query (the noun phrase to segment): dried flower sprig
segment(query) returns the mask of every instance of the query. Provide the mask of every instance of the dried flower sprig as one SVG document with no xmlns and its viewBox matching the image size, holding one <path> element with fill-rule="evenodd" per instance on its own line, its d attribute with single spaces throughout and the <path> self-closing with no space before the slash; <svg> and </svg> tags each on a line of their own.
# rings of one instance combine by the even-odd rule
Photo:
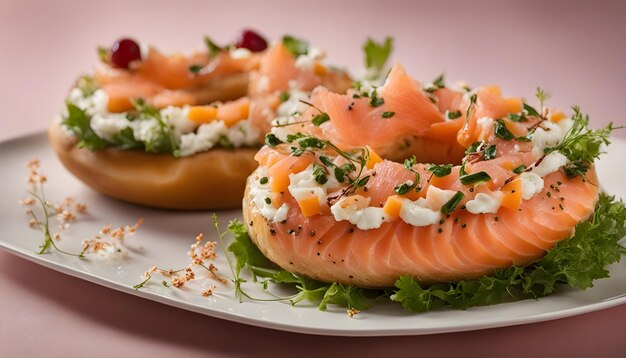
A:
<svg viewBox="0 0 626 358">
<path fill-rule="evenodd" d="M 31 160 L 26 165 L 28 169 L 28 173 L 27 180 L 29 197 L 19 201 L 26 209 L 25 214 L 30 217 L 29 224 L 30 227 L 40 230 L 44 233 L 44 241 L 40 246 L 39 254 L 45 254 L 51 247 L 57 251 L 64 254 L 81 258 L 84 257 L 83 252 L 79 253 L 73 253 L 63 250 L 56 245 L 55 241 L 60 240 L 62 232 L 70 227 L 70 224 L 76 220 L 78 215 L 84 214 L 88 210 L 86 206 L 80 203 L 76 203 L 73 198 L 68 197 L 58 204 L 54 204 L 48 201 L 45 196 L 44 185 L 47 181 L 47 177 L 40 171 L 40 160 Z M 52 218 L 56 218 L 58 225 L 57 230 L 53 232 L 50 227 Z M 39 214 L 35 212 L 35 207 L 38 203 L 42 211 Z"/>
<path fill-rule="evenodd" d="M 87 206 L 78 202 L 73 198 L 69 197 L 58 203 L 52 203 L 46 199 L 44 185 L 48 180 L 41 170 L 39 160 L 31 160 L 26 165 L 28 172 L 27 180 L 29 197 L 22 199 L 19 203 L 26 208 L 25 214 L 30 217 L 29 224 L 31 228 L 41 230 L 44 234 L 44 241 L 40 247 L 39 254 L 43 254 L 52 248 L 61 253 L 82 258 L 89 252 L 98 253 L 104 256 L 121 252 L 121 246 L 125 237 L 134 234 L 144 221 L 141 217 L 133 226 L 123 226 L 113 230 L 109 224 L 91 239 L 82 241 L 82 251 L 78 253 L 73 253 L 63 250 L 57 246 L 56 241 L 60 241 L 62 232 L 68 229 L 73 222 L 86 213 Z M 51 228 L 52 223 L 56 220 L 57 226 L 55 232 Z"/>
<path fill-rule="evenodd" d="M 226 279 L 218 274 L 218 269 L 212 262 L 217 256 L 215 252 L 216 242 L 212 241 L 208 241 L 204 242 L 204 236 L 201 232 L 197 237 L 187 253 L 190 262 L 186 267 L 179 269 L 163 269 L 156 266 L 152 266 L 142 275 L 143 281 L 133 286 L 133 288 L 138 289 L 146 286 L 152 279 L 154 273 L 158 273 L 165 277 L 169 278 L 169 283 L 163 279 L 162 283 L 164 287 L 172 286 L 175 288 L 181 288 L 188 282 L 197 278 L 194 268 L 197 267 L 201 268 L 207 273 L 209 278 L 218 281 L 223 284 L 227 283 Z M 212 285 L 201 292 L 202 296 L 207 297 L 212 296 L 217 286 Z"/>
<path fill-rule="evenodd" d="M 91 252 L 100 254 L 104 256 L 122 252 L 122 247 L 125 237 L 134 234 L 143 223 L 143 218 L 139 218 L 133 226 L 123 226 L 113 229 L 110 224 L 101 229 L 100 233 L 95 235 L 93 239 L 85 240 L 81 242 L 83 250 L 81 254 L 85 254 Z M 105 238 L 109 240 L 102 240 Z"/>
</svg>

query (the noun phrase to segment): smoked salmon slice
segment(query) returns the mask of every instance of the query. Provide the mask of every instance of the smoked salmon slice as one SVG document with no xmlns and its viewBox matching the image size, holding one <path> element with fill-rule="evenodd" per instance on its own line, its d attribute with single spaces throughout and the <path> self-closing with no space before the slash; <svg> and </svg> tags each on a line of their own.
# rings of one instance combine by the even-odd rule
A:
<svg viewBox="0 0 626 358">
<path fill-rule="evenodd" d="M 593 213 L 599 194 L 593 163 L 575 175 L 565 169 L 575 163 L 554 148 L 570 140 L 581 119 L 578 114 L 554 124 L 534 111 L 526 112 L 520 99 L 505 97 L 495 85 L 464 93 L 444 88 L 429 92 L 407 75 L 401 65 L 395 65 L 381 88 L 351 90 L 343 96 L 319 86 L 313 93 L 309 110 L 293 118 L 293 125 L 272 129 L 272 140 L 255 156 L 260 165 L 248 180 L 243 212 L 252 239 L 267 257 L 286 270 L 326 282 L 336 282 L 364 287 L 391 287 L 401 275 L 408 275 L 425 284 L 478 278 L 513 265 L 524 265 L 540 258 L 558 242 L 572 236 L 576 225 L 584 221 Z M 272 220 L 261 214 L 255 196 L 264 184 L 268 191 L 280 187 L 281 198 L 273 207 L 289 208 L 283 217 Z M 318 197 L 322 210 L 306 217 L 300 209 L 303 191 Z M 376 160 L 371 165 L 367 155 L 397 160 Z M 397 147 L 408 140 L 411 149 Z M 270 178 L 260 185 L 262 177 Z"/>
</svg>

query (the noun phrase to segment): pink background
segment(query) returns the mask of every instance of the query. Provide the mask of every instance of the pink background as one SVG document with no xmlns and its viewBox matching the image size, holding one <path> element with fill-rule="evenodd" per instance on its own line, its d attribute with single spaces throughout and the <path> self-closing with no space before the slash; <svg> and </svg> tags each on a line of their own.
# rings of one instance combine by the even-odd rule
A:
<svg viewBox="0 0 626 358">
<path fill-rule="evenodd" d="M 623 99 L 626 88 L 626 2 L 620 1 L 479 1 L 448 2 L 370 1 L 242 2 L 174 1 L 107 1 L 98 2 L 72 1 L 0 1 L 0 95 L 1 101 L 0 140 L 44 129 L 58 110 L 71 83 L 81 73 L 88 72 L 97 61 L 95 46 L 108 45 L 121 35 L 129 35 L 169 51 L 189 51 L 202 48 L 203 33 L 221 42 L 231 41 L 242 27 L 254 27 L 272 39 L 288 32 L 305 38 L 327 51 L 332 62 L 345 66 L 359 66 L 362 62 L 360 46 L 367 35 L 380 39 L 389 34 L 396 39 L 395 59 L 418 79 L 431 80 L 444 70 L 451 83 L 460 78 L 475 86 L 498 82 L 507 94 L 531 97 L 537 84 L 554 94 L 550 104 L 566 108 L 574 103 L 590 114 L 595 127 L 611 122 L 625 126 Z M 0 356 L 130 356 L 191 356 L 376 355 L 441 354 L 529 356 L 615 356 L 626 348 L 623 323 L 626 319 L 626 305 L 586 315 L 537 324 L 462 333 L 418 337 L 350 338 L 308 336 L 257 328 L 210 318 L 147 301 L 53 272 L 0 251 Z M 626 138 L 626 130 L 616 135 Z"/>
</svg>

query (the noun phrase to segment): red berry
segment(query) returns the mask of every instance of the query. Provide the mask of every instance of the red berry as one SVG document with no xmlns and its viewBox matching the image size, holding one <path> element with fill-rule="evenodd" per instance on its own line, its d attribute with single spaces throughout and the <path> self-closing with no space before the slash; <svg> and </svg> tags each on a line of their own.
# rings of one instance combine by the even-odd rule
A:
<svg viewBox="0 0 626 358">
<path fill-rule="evenodd" d="M 111 65 L 118 68 L 123 68 L 127 69 L 132 61 L 141 60 L 141 51 L 139 45 L 132 39 L 125 38 L 119 40 L 114 43 L 109 52 L 109 57 Z"/>
<path fill-rule="evenodd" d="M 239 39 L 235 42 L 235 47 L 240 48 L 245 48 L 253 52 L 259 52 L 264 50 L 268 47 L 266 40 L 260 35 L 254 31 L 249 29 L 244 29 L 241 33 Z"/>
</svg>

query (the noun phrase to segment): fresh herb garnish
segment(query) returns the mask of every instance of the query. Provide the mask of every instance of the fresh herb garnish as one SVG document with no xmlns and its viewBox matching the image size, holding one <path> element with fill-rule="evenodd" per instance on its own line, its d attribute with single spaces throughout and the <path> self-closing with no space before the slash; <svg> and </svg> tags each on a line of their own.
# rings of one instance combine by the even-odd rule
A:
<svg viewBox="0 0 626 358">
<path fill-rule="evenodd" d="M 431 84 L 423 89 L 424 91 L 428 93 L 432 93 L 439 89 L 445 88 L 446 87 L 444 79 L 444 74 L 442 74 L 436 78 Z"/>
<path fill-rule="evenodd" d="M 526 166 L 525 164 L 522 164 L 512 170 L 514 174 L 520 174 L 525 171 L 527 167 Z"/>
<path fill-rule="evenodd" d="M 381 98 L 379 98 L 377 93 L 377 89 L 374 89 L 371 96 L 370 105 L 373 107 L 378 107 L 384 104 L 384 100 L 381 96 Z"/>
<path fill-rule="evenodd" d="M 453 166 L 452 164 L 438 165 L 434 165 L 433 163 L 428 169 L 428 171 L 432 172 L 434 176 L 438 177 L 442 177 L 446 176 L 450 174 Z"/>
<path fill-rule="evenodd" d="M 188 69 L 191 74 L 197 74 L 202 70 L 202 66 L 195 64 L 194 65 L 190 65 Z"/>
<path fill-rule="evenodd" d="M 131 101 L 139 115 L 147 119 L 154 118 L 158 125 L 158 129 L 152 138 L 144 142 L 145 149 L 147 152 L 158 153 L 170 153 L 175 156 L 179 156 L 178 148 L 171 129 L 161 116 L 160 111 L 156 108 L 146 103 L 143 99 L 139 98 Z"/>
<path fill-rule="evenodd" d="M 302 39 L 297 38 L 290 35 L 285 35 L 282 39 L 283 44 L 291 54 L 295 57 L 302 55 L 306 55 L 309 50 L 309 46 L 308 42 Z"/>
<path fill-rule="evenodd" d="M 496 136 L 505 140 L 510 140 L 515 138 L 515 137 L 506 126 L 506 125 L 502 119 L 496 119 L 494 125 L 494 131 Z"/>
<path fill-rule="evenodd" d="M 224 50 L 224 49 L 216 44 L 207 36 L 204 37 L 204 42 L 207 47 L 208 50 L 209 58 L 213 58 L 219 54 L 220 52 Z"/>
<path fill-rule="evenodd" d="M 488 161 L 486 160 L 490 160 L 496 157 L 497 152 L 497 148 L 495 144 L 494 145 L 490 145 L 485 148 L 483 152 L 483 160 Z"/>
<path fill-rule="evenodd" d="M 514 122 L 527 122 L 528 120 L 528 119 L 525 114 L 525 113 L 521 112 L 523 113 L 517 114 L 513 113 L 509 113 L 508 116 L 509 119 Z"/>
<path fill-rule="evenodd" d="M 482 152 L 482 148 L 485 143 L 482 141 L 478 141 L 473 143 L 466 149 L 465 153 L 466 155 L 475 154 Z"/>
<path fill-rule="evenodd" d="M 282 141 L 272 133 L 268 133 L 265 137 L 265 142 L 268 146 L 273 148 L 277 146 L 278 145 L 283 143 L 283 141 Z"/>
<path fill-rule="evenodd" d="M 610 145 L 609 136 L 614 129 L 611 123 L 602 129 L 596 130 L 587 130 L 589 119 L 589 115 L 583 115 L 578 107 L 573 107 L 574 115 L 572 116 L 573 124 L 564 137 L 557 145 L 551 148 L 547 148 L 545 152 L 547 154 L 554 151 L 559 151 L 568 158 L 572 162 L 578 161 L 586 163 L 592 163 L 594 159 L 598 158 L 601 153 L 601 144 Z"/>
<path fill-rule="evenodd" d="M 92 151 L 100 150 L 110 146 L 110 143 L 97 135 L 90 126 L 91 117 L 82 109 L 68 101 L 66 102 L 67 116 L 63 118 L 62 123 L 73 133 L 74 133 L 79 140 L 78 145 L 79 148 L 86 148 Z"/>
<path fill-rule="evenodd" d="M 462 184 L 466 185 L 479 183 L 484 182 L 491 180 L 491 178 L 488 173 L 487 173 L 483 171 L 475 173 L 463 175 L 459 178 Z"/>
<path fill-rule="evenodd" d="M 286 92 L 281 92 L 279 95 L 279 99 L 281 103 L 286 102 L 290 97 L 290 93 L 285 91 Z"/>
<path fill-rule="evenodd" d="M 477 101 L 477 95 L 478 94 L 474 93 L 470 96 L 470 103 L 466 111 L 466 121 L 470 121 L 469 120 L 475 109 Z"/>
<path fill-rule="evenodd" d="M 319 164 L 315 163 L 314 166 L 313 175 L 314 179 L 318 184 L 322 185 L 328 182 L 328 178 L 327 173 L 328 175 L 327 169 L 323 166 Z"/>
<path fill-rule="evenodd" d="M 537 110 L 528 104 L 524 102 L 523 106 L 524 110 L 530 115 L 536 117 L 541 117 L 541 116 Z"/>
<path fill-rule="evenodd" d="M 102 62 L 106 63 L 109 61 L 108 50 L 108 49 L 102 46 L 98 46 L 97 49 L 98 56 Z"/>
<path fill-rule="evenodd" d="M 82 95 L 84 98 L 91 97 L 99 88 L 92 76 L 82 76 L 78 81 L 76 87 L 81 91 Z"/>
<path fill-rule="evenodd" d="M 401 184 L 395 187 L 394 190 L 397 193 L 401 195 L 405 194 L 412 190 L 419 191 L 421 188 L 418 187 L 420 180 L 420 174 L 412 168 L 418 162 L 415 156 L 410 157 L 412 158 L 405 159 L 404 163 L 404 167 L 415 175 L 415 181 L 408 181 Z"/>
<path fill-rule="evenodd" d="M 137 149 L 144 149 L 144 144 L 136 139 L 135 139 L 133 130 L 129 127 L 126 127 L 119 132 L 114 136 L 115 144 L 116 148 L 124 150 Z"/>
<path fill-rule="evenodd" d="M 445 215 L 450 214 L 458 205 L 465 196 L 465 195 L 462 191 L 457 191 L 450 200 L 443 205 L 441 209 L 441 212 Z"/>
<path fill-rule="evenodd" d="M 312 124 L 318 127 L 322 124 L 330 120 L 330 119 L 329 115 L 325 112 L 322 112 L 317 115 L 311 120 Z"/>
<path fill-rule="evenodd" d="M 264 185 L 268 183 L 269 181 L 268 177 L 262 177 L 259 181 L 261 185 Z"/>
<path fill-rule="evenodd" d="M 395 112 L 390 111 L 386 111 L 382 113 L 381 116 L 386 119 L 392 118 L 395 114 Z"/>
<path fill-rule="evenodd" d="M 462 114 L 461 111 L 457 110 L 458 111 L 451 111 L 453 112 L 448 111 L 447 114 L 447 118 L 452 120 L 461 117 Z"/>
<path fill-rule="evenodd" d="M 386 37 L 384 42 L 379 43 L 369 37 L 363 46 L 363 50 L 365 54 L 365 67 L 373 72 L 370 79 L 375 79 L 379 77 L 387 62 L 392 51 L 393 45 L 393 39 L 390 37 Z"/>
</svg>

